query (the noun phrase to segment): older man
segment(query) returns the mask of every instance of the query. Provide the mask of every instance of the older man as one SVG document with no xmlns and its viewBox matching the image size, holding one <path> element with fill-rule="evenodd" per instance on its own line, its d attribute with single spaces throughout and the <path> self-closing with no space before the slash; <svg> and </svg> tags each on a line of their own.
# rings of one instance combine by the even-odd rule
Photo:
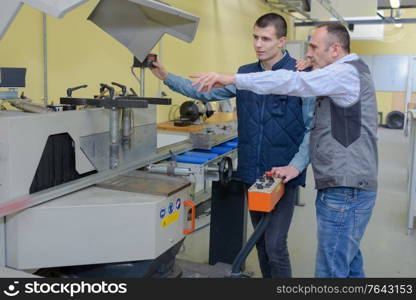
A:
<svg viewBox="0 0 416 300">
<path fill-rule="evenodd" d="M 306 73 L 282 70 L 259 73 L 229 75 L 214 73 L 208 73 L 190 76 L 198 79 L 195 83 L 200 91 L 207 91 L 214 87 L 231 84 L 235 84 L 237 88 L 250 90 L 259 94 L 268 94 L 273 93 L 304 97 L 319 96 L 315 109 L 315 115 L 310 136 L 310 155 L 317 189 L 316 208 L 318 231 L 318 246 L 315 276 L 320 277 L 364 277 L 363 259 L 359 245 L 372 213 L 376 197 L 378 160 L 377 147 L 377 109 L 375 91 L 368 66 L 355 54 L 350 54 L 350 41 L 349 34 L 345 27 L 338 23 L 327 23 L 317 27 L 309 44 L 307 56 L 314 67 L 314 71 Z"/>
</svg>

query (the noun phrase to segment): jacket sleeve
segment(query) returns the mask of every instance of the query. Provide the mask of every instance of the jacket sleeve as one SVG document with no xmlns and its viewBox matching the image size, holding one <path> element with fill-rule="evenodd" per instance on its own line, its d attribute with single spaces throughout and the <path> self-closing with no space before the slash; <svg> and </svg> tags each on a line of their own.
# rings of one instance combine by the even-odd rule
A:
<svg viewBox="0 0 416 300">
<path fill-rule="evenodd" d="M 231 85 L 220 88 L 216 88 L 211 91 L 212 92 L 206 93 L 197 92 L 198 86 L 192 87 L 192 81 L 188 79 L 169 73 L 164 83 L 166 85 L 172 90 L 190 98 L 196 99 L 207 102 L 210 101 L 215 101 L 224 100 L 232 98 L 236 96 L 236 89 L 235 85 Z"/>
</svg>

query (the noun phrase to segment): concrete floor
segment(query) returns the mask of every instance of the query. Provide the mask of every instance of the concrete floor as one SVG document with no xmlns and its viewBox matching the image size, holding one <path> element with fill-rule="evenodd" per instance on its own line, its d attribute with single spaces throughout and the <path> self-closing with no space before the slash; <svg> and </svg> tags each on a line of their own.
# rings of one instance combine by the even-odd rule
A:
<svg viewBox="0 0 416 300">
<path fill-rule="evenodd" d="M 408 202 L 407 197 L 408 155 L 408 140 L 403 135 L 403 131 L 380 128 L 379 133 L 379 188 L 377 202 L 371 219 L 361 244 L 361 249 L 364 256 L 366 275 L 370 277 L 416 277 L 416 233 L 407 236 L 407 216 Z M 301 190 L 300 200 L 307 205 L 303 207 L 296 207 L 288 239 L 289 249 L 294 277 L 313 277 L 314 273 L 316 246 L 315 194 L 312 171 L 308 169 L 307 187 Z M 208 262 L 209 225 L 187 237 L 184 247 L 178 257 L 181 259 L 204 263 Z M 254 272 L 254 277 L 261 277 L 256 254 L 254 249 L 247 260 L 246 270 Z M 197 221 L 197 227 L 209 223 L 209 217 L 200 217 Z M 251 235 L 252 229 L 250 224 L 247 232 Z"/>
</svg>

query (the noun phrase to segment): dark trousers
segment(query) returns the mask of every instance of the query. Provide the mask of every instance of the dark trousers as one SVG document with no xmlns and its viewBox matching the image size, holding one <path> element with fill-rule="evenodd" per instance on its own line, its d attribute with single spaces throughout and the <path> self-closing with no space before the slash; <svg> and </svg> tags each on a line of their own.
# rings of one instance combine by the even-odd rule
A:
<svg viewBox="0 0 416 300">
<path fill-rule="evenodd" d="M 288 278 L 292 277 L 291 267 L 287 244 L 287 237 L 296 201 L 296 195 L 298 187 L 285 186 L 285 193 L 271 213 L 272 217 L 266 231 L 258 241 L 256 245 L 261 271 L 264 278 Z M 250 214 L 253 227 L 255 228 L 265 213 L 262 212 L 250 211 Z M 250 186 L 245 184 L 245 193 L 247 196 L 247 191 Z"/>
</svg>

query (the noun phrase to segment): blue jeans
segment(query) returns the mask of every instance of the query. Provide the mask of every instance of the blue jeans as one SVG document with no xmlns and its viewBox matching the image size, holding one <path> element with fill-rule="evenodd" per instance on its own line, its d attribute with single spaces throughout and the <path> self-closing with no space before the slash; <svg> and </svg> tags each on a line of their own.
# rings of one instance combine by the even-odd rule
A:
<svg viewBox="0 0 416 300">
<path fill-rule="evenodd" d="M 365 277 L 363 265 L 363 259 L 359 246 L 363 235 L 372 213 L 376 197 L 376 192 L 372 191 L 345 187 L 336 187 L 318 190 L 316 201 L 316 209 L 318 232 L 318 245 L 315 274 L 316 277 Z"/>
<path fill-rule="evenodd" d="M 287 244 L 287 240 L 288 232 L 292 218 L 295 204 L 298 186 L 285 186 L 285 192 L 283 196 L 277 204 L 274 210 L 270 213 L 272 216 L 269 224 L 265 232 L 261 237 L 256 244 L 260 267 L 263 278 L 291 278 L 292 275 Z M 250 211 L 251 220 L 254 228 L 256 227 L 265 213 L 254 211 Z"/>
</svg>

